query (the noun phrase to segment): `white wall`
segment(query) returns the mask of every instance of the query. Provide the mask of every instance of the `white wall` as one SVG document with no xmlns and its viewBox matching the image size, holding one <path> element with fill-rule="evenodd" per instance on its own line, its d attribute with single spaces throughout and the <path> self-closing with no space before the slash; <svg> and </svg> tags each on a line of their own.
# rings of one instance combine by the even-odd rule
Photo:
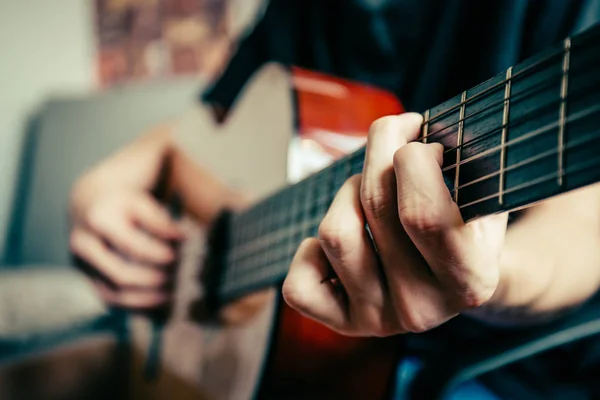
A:
<svg viewBox="0 0 600 400">
<path fill-rule="evenodd" d="M 0 262 L 4 253 L 6 226 L 13 200 L 12 193 L 15 183 L 16 169 L 20 154 L 23 131 L 28 115 L 50 95 L 55 93 L 76 92 L 87 90 L 93 87 L 95 78 L 92 0 L 0 0 Z"/>
</svg>

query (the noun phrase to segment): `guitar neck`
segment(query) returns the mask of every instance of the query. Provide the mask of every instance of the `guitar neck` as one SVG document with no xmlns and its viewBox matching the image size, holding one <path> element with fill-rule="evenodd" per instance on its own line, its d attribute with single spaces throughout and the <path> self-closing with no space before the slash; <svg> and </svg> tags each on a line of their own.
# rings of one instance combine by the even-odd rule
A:
<svg viewBox="0 0 600 400">
<path fill-rule="evenodd" d="M 442 143 L 445 149 L 442 169 L 448 188 L 466 221 L 495 213 L 513 211 L 600 180 L 600 134 L 598 124 L 600 120 L 600 27 L 596 26 L 488 80 L 423 113 L 422 135 L 419 140 L 425 143 Z M 339 188 L 350 176 L 362 172 L 365 151 L 364 147 L 294 185 L 275 193 L 245 212 L 232 215 L 227 225 L 227 244 L 220 273 L 214 288 L 220 301 L 226 301 L 247 293 L 282 281 L 298 246 L 304 238 L 316 235 L 320 223 Z"/>
</svg>

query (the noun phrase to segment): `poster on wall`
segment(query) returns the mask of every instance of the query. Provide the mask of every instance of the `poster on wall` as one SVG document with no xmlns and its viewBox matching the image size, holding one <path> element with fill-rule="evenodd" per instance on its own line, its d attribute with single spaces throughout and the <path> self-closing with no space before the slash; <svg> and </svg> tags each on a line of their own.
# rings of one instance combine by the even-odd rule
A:
<svg viewBox="0 0 600 400">
<path fill-rule="evenodd" d="M 221 71 L 230 54 L 231 42 L 228 33 L 228 0 L 93 0 L 95 4 L 95 18 L 97 49 L 97 66 L 99 85 L 104 88 L 140 81 L 167 78 L 175 76 L 196 74 L 210 78 Z"/>
</svg>

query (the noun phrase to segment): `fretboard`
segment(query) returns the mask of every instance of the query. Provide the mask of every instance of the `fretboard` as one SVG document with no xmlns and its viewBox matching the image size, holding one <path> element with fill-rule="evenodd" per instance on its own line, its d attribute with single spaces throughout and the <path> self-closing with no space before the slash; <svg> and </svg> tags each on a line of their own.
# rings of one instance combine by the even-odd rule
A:
<svg viewBox="0 0 600 400">
<path fill-rule="evenodd" d="M 600 180 L 600 67 L 600 27 L 596 27 L 569 39 L 543 53 L 512 67 L 483 83 L 425 112 L 420 141 L 441 143 L 445 147 L 443 170 L 448 188 L 466 221 L 499 212 L 512 211 Z M 227 246 L 222 273 L 216 283 L 216 294 L 222 302 L 254 290 L 281 282 L 300 243 L 304 238 L 317 235 L 318 227 L 339 188 L 352 175 L 362 172 L 365 148 L 361 148 L 309 177 L 270 196 L 243 213 L 234 214 L 229 221 Z"/>
</svg>

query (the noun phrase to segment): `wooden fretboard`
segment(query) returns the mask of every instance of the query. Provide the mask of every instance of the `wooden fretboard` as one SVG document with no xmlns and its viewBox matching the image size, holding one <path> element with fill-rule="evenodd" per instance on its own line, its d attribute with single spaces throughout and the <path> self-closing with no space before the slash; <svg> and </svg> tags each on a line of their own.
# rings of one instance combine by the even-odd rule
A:
<svg viewBox="0 0 600 400">
<path fill-rule="evenodd" d="M 445 148 L 443 171 L 448 188 L 466 220 L 499 212 L 511 211 L 600 180 L 600 27 L 596 26 L 490 79 L 423 113 L 422 142 L 441 142 Z M 220 301 L 226 301 L 247 293 L 282 281 L 299 244 L 305 237 L 316 236 L 319 224 L 342 183 L 351 176 L 362 172 L 365 147 L 311 176 L 272 195 L 245 212 L 232 215 L 224 232 L 227 237 L 222 270 L 213 288 Z"/>
</svg>

